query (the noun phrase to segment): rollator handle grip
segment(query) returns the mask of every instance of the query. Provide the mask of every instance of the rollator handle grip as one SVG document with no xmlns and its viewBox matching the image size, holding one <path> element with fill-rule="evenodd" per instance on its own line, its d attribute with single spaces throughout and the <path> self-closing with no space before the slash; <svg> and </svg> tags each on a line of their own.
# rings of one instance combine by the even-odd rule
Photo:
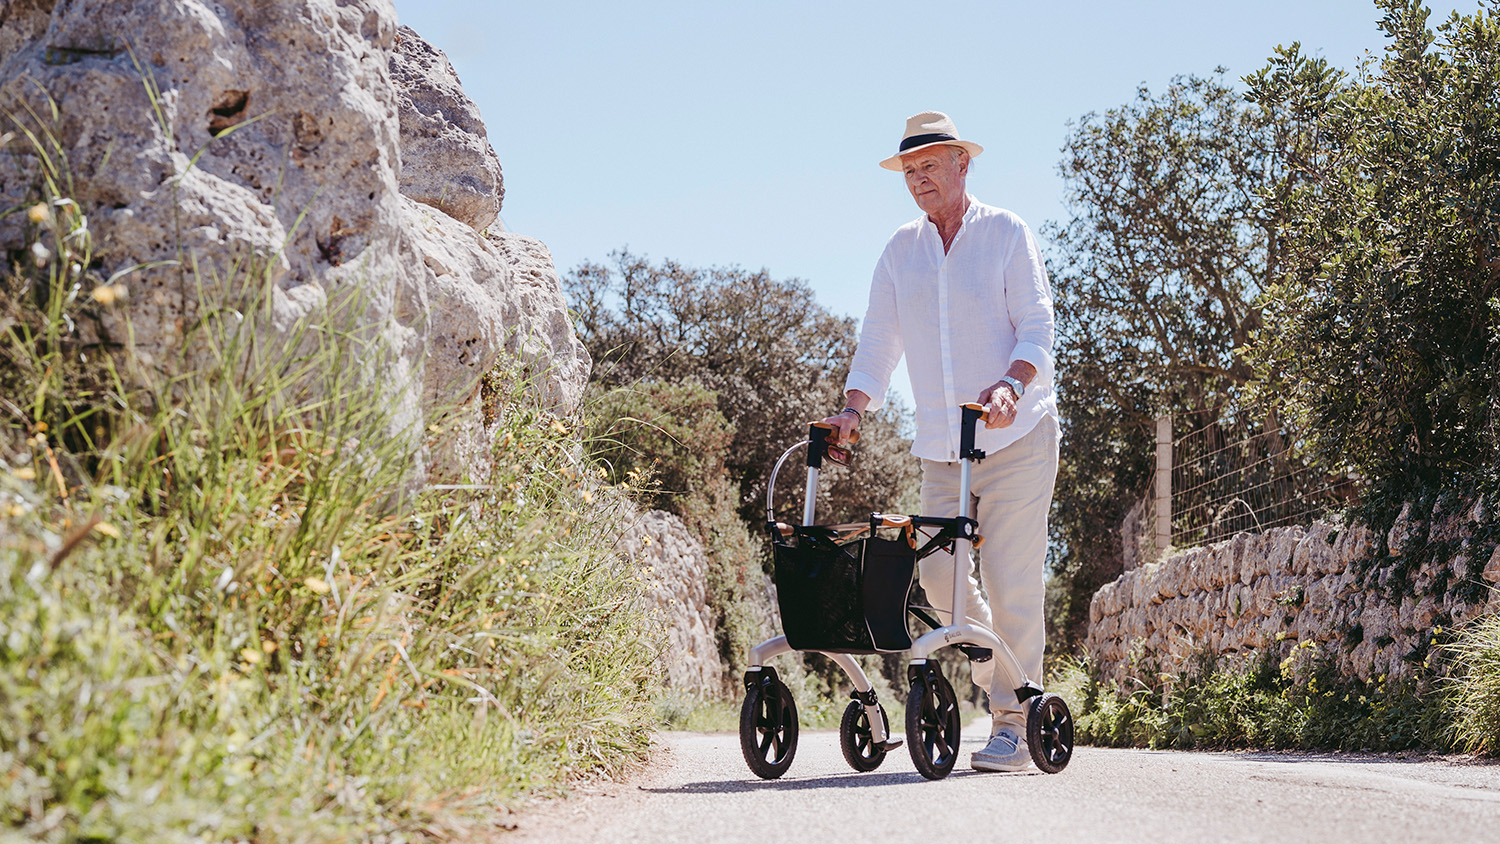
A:
<svg viewBox="0 0 1500 844">
<path fill-rule="evenodd" d="M 984 459 L 986 455 L 984 451 L 975 447 L 975 434 L 978 421 L 986 414 L 986 406 L 976 402 L 961 404 L 961 425 L 959 459 L 964 460 L 972 460 L 979 461 Z"/>
<path fill-rule="evenodd" d="M 806 464 L 811 468 L 821 468 L 825 458 L 838 465 L 848 465 L 852 455 L 848 449 L 840 446 L 833 437 L 837 430 L 833 426 L 825 422 L 818 421 L 809 424 L 809 447 Z M 858 431 L 853 431 L 847 441 L 850 446 L 859 441 Z"/>
<path fill-rule="evenodd" d="M 833 431 L 833 426 L 825 422 L 819 421 L 810 423 L 810 429 L 819 429 L 823 431 L 823 435 L 826 439 L 828 433 Z M 860 434 L 858 429 L 850 432 L 847 442 L 850 445 L 858 444 L 860 440 Z M 810 438 L 816 440 L 816 435 L 810 434 Z"/>
</svg>

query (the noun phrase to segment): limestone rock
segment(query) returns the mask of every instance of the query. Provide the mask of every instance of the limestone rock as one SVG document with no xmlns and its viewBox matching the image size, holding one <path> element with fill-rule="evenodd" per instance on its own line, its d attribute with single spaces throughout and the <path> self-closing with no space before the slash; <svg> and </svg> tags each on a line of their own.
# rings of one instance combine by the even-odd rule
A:
<svg viewBox="0 0 1500 844">
<path fill-rule="evenodd" d="M 648 584 L 647 597 L 653 609 L 663 621 L 667 636 L 666 648 L 662 655 L 663 671 L 670 687 L 695 694 L 716 694 L 722 691 L 724 676 L 715 638 L 713 616 L 708 604 L 706 587 L 708 563 L 703 547 L 676 516 L 663 511 L 651 511 L 642 515 L 624 535 L 619 544 L 620 550 L 639 564 Z"/>
<path fill-rule="evenodd" d="M 574 410 L 590 363 L 570 326 L 546 248 L 520 236 L 481 237 L 486 208 L 499 209 L 501 182 L 477 116 L 447 65 L 412 36 L 398 50 L 395 11 L 389 0 L 307 0 L 297 3 L 207 2 L 203 0 L 33 0 L 8 4 L 0 15 L 0 113 L 48 115 L 54 102 L 62 116 L 41 126 L 65 150 L 76 194 L 93 231 L 101 279 L 118 272 L 130 290 L 129 307 L 99 312 L 80 332 L 116 347 L 131 338 L 138 363 L 164 376 L 192 369 L 204 351 L 192 341 L 207 302 L 243 308 L 263 297 L 272 331 L 286 332 L 300 319 L 338 313 L 362 344 L 350 361 L 359 383 L 384 394 L 392 432 L 423 432 L 433 411 L 456 408 L 468 418 L 452 428 L 479 438 L 477 382 L 507 348 L 520 353 L 554 411 Z M 36 200 L 38 160 L 14 140 L 0 159 L 0 208 Z M 414 194 L 434 199 L 421 184 L 473 186 L 474 201 L 436 213 L 401 193 L 404 180 Z M 24 214 L 0 218 L 0 250 L 22 244 Z M 427 123 L 403 133 L 402 104 Z M 485 449 L 470 447 L 458 461 L 483 460 Z M 127 46 L 121 21 L 150 21 L 131 28 Z M 484 474 L 481 464 L 453 471 Z"/>
<path fill-rule="evenodd" d="M 398 27 L 389 64 L 391 78 L 396 88 L 400 130 L 401 166 L 399 183 L 402 194 L 438 209 L 480 232 L 495 222 L 502 206 L 504 191 L 501 163 L 490 144 L 477 107 L 463 91 L 456 72 L 443 52 L 421 38 L 415 31 L 405 25 Z"/>
<path fill-rule="evenodd" d="M 577 407 L 588 378 L 592 363 L 588 352 L 575 333 L 562 292 L 561 282 L 547 247 L 538 239 L 521 234 L 490 231 L 487 241 L 512 268 L 509 298 L 503 305 L 502 318 L 510 329 L 505 340 L 506 348 L 526 361 L 545 402 L 568 412 Z"/>
<path fill-rule="evenodd" d="M 1347 561 L 1362 558 L 1373 551 L 1376 534 L 1369 528 L 1362 524 L 1345 525 L 1339 532 L 1334 544 L 1334 552 L 1335 558 L 1341 561 Z"/>
</svg>

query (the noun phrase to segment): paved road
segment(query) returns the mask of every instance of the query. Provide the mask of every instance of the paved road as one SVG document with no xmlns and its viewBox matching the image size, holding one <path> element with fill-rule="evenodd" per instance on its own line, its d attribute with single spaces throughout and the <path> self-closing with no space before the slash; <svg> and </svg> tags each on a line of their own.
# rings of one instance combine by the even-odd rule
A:
<svg viewBox="0 0 1500 844">
<path fill-rule="evenodd" d="M 595 788 L 578 796 L 531 809 L 519 815 L 518 843 L 689 842 L 693 844 L 795 842 L 898 844 L 1010 840 L 1044 844 L 1122 842 L 1324 842 L 1442 842 L 1500 842 L 1500 765 L 1460 760 L 1427 760 L 1368 755 L 1218 754 L 1078 748 L 1070 766 L 1059 775 L 978 773 L 963 767 L 984 733 L 984 723 L 967 727 L 960 765 L 946 781 L 928 782 L 916 774 L 904 747 L 891 754 L 879 770 L 864 775 L 851 771 L 841 759 L 836 732 L 803 732 L 793 766 L 780 781 L 759 781 L 744 765 L 735 734 L 665 734 L 656 760 L 630 782 Z"/>
</svg>

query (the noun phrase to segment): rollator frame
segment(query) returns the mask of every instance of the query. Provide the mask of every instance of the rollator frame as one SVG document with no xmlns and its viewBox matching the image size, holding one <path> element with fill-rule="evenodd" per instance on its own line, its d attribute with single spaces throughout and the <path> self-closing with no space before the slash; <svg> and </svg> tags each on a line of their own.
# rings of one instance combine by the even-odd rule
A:
<svg viewBox="0 0 1500 844">
<path fill-rule="evenodd" d="M 970 623 L 940 625 L 908 602 L 908 609 L 935 628 L 911 641 L 909 649 L 908 740 L 914 743 L 909 749 L 920 773 L 930 779 L 942 779 L 953 769 L 959 732 L 953 691 L 930 656 L 942 647 L 958 646 L 976 662 L 993 657 L 1031 721 L 1043 720 L 1039 736 L 1037 723 L 1027 724 L 1032 742 L 1049 744 L 1044 752 L 1033 746 L 1032 755 L 1039 768 L 1051 774 L 1062 770 L 1072 755 L 1072 725 L 1066 704 L 1027 676 L 1008 644 L 989 628 Z M 867 523 L 831 526 L 825 530 L 844 533 L 843 543 L 859 540 L 866 529 L 871 537 L 881 528 L 899 528 L 909 532 L 922 527 L 938 527 L 938 531 L 917 554 L 916 560 L 951 544 L 954 573 L 950 622 L 956 622 L 966 603 L 971 549 L 984 544 L 972 511 L 972 466 L 987 456 L 975 443 L 976 426 L 985 413 L 984 405 L 969 403 L 961 406 L 959 516 L 948 518 L 873 514 Z M 778 778 L 791 764 L 796 744 L 795 706 L 768 661 L 793 650 L 784 633 L 752 647 L 744 680 L 747 695 L 741 718 L 742 750 L 751 769 L 763 778 Z M 865 673 L 850 653 L 816 650 L 840 667 L 855 690 L 840 733 L 846 759 L 858 770 L 871 770 L 902 740 L 892 740 L 886 716 Z M 791 536 L 797 529 L 776 520 L 773 502 L 776 478 L 790 454 L 804 445 L 808 447 L 802 526 L 814 529 L 816 495 L 824 458 L 846 463 L 849 454 L 829 439 L 834 433 L 831 425 L 817 421 L 809 426 L 809 438 L 787 449 L 774 466 L 767 488 L 766 525 L 773 538 Z M 949 725 L 936 737 L 944 758 L 937 759 L 930 739 L 920 748 L 915 742 L 930 715 L 926 695 L 935 690 L 951 711 L 944 713 Z M 848 731 L 859 706 L 864 720 L 855 730 L 867 729 L 852 740 Z M 911 711 L 921 698 L 922 713 Z M 951 732 L 952 742 L 944 742 L 944 732 Z M 765 755 L 770 749 L 778 755 L 773 760 Z M 850 445 L 859 440 L 856 431 Z"/>
</svg>

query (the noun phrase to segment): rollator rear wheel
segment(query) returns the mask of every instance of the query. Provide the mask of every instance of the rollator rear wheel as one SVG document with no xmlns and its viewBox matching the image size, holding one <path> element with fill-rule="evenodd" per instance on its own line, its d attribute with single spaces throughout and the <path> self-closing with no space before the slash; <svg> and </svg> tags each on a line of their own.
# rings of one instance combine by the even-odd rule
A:
<svg viewBox="0 0 1500 844">
<path fill-rule="evenodd" d="M 863 704 L 856 700 L 851 702 L 844 712 L 840 727 L 840 745 L 847 763 L 856 771 L 864 772 L 873 771 L 882 764 L 886 756 L 886 749 L 875 744 L 871 724 Z M 886 734 L 889 735 L 888 721 L 886 725 Z M 883 708 L 881 714 L 884 719 Z"/>
<path fill-rule="evenodd" d="M 942 779 L 952 771 L 959 751 L 961 726 L 959 709 L 953 689 L 939 671 L 933 669 L 913 678 L 908 697 L 906 714 L 907 744 L 913 762 L 919 773 L 930 780 Z"/>
<path fill-rule="evenodd" d="M 795 703 L 788 688 L 773 674 L 760 681 L 749 684 L 742 707 L 740 721 L 740 742 L 746 763 L 757 776 L 766 779 L 780 778 L 788 769 L 794 758 L 798 737 L 798 723 Z"/>
<path fill-rule="evenodd" d="M 1050 692 L 1032 698 L 1028 706 L 1027 739 L 1033 761 L 1038 769 L 1050 774 L 1062 771 L 1070 761 L 1074 745 L 1073 721 L 1067 703 L 1059 696 Z"/>
</svg>

